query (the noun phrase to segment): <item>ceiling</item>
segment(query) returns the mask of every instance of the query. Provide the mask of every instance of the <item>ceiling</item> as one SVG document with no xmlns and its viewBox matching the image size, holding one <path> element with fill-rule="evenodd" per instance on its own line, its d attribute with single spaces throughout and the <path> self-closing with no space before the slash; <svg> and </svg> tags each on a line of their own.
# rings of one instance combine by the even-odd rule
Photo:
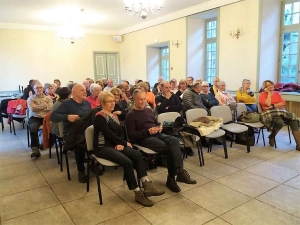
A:
<svg viewBox="0 0 300 225">
<path fill-rule="evenodd" d="M 71 9 L 80 15 L 80 26 L 85 29 L 102 30 L 116 32 L 130 27 L 143 25 L 159 18 L 164 17 L 175 12 L 214 0 L 164 0 L 162 12 L 157 16 L 149 16 L 144 22 L 141 18 L 131 17 L 127 15 L 124 9 L 124 0 L 0 0 L 0 22 L 2 26 L 6 24 L 11 26 L 20 25 L 29 25 L 53 27 L 57 27 L 63 24 L 62 22 Z M 84 13 L 80 13 L 80 9 L 84 9 Z"/>
</svg>

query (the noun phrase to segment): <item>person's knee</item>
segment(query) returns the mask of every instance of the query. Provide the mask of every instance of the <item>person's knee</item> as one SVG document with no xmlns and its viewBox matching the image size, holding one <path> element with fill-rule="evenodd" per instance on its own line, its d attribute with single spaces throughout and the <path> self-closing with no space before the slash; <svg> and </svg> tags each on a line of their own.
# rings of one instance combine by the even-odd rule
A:
<svg viewBox="0 0 300 225">
<path fill-rule="evenodd" d="M 285 125 L 284 121 L 280 118 L 276 118 L 274 121 L 274 128 L 279 129 L 280 129 Z"/>
<path fill-rule="evenodd" d="M 122 165 L 124 168 L 133 168 L 133 162 L 128 158 L 127 158 L 123 160 Z"/>
</svg>

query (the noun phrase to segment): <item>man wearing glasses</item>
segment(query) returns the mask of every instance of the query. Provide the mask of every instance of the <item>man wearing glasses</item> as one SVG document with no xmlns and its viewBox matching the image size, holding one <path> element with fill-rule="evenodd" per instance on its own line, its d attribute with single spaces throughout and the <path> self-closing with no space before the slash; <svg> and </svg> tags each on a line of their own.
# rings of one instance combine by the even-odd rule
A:
<svg viewBox="0 0 300 225">
<path fill-rule="evenodd" d="M 200 92 L 201 99 L 205 107 L 208 109 L 212 108 L 214 106 L 218 106 L 219 104 L 219 102 L 215 97 L 209 90 L 209 85 L 207 81 L 203 81 L 201 85 L 201 94 Z"/>
</svg>

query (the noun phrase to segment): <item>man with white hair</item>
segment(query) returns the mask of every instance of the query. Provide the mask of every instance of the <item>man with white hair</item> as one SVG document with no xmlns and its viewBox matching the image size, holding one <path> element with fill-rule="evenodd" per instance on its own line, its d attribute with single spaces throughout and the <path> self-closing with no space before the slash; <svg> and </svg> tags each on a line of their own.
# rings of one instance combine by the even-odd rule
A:
<svg viewBox="0 0 300 225">
<path fill-rule="evenodd" d="M 107 84 L 107 85 L 104 89 L 104 91 L 109 91 L 114 87 L 113 84 L 113 80 L 112 79 L 108 79 Z"/>
<path fill-rule="evenodd" d="M 219 102 L 211 92 L 210 94 L 209 87 L 209 83 L 207 81 L 203 81 L 201 85 L 201 94 L 200 92 L 201 99 L 205 107 L 208 109 L 212 108 L 214 106 L 218 106 L 219 104 Z"/>
</svg>

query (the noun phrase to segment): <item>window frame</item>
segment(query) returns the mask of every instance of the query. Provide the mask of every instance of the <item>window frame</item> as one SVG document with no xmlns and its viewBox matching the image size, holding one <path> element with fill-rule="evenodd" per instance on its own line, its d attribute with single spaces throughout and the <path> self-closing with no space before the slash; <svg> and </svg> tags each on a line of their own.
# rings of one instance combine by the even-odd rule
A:
<svg viewBox="0 0 300 225">
<path fill-rule="evenodd" d="M 161 72 L 158 74 L 162 77 L 163 77 L 163 79 L 167 81 L 170 81 L 170 49 L 169 46 L 164 46 L 166 47 L 161 47 L 160 50 L 160 63 L 159 65 L 160 67 L 159 71 Z M 169 76 L 167 78 L 169 79 L 165 79 L 163 76 L 162 69 L 163 69 L 162 66 L 163 59 L 164 60 L 168 60 L 169 64 L 168 73 Z M 164 55 L 163 57 L 162 53 L 164 49 L 168 49 L 168 55 Z"/>
</svg>

